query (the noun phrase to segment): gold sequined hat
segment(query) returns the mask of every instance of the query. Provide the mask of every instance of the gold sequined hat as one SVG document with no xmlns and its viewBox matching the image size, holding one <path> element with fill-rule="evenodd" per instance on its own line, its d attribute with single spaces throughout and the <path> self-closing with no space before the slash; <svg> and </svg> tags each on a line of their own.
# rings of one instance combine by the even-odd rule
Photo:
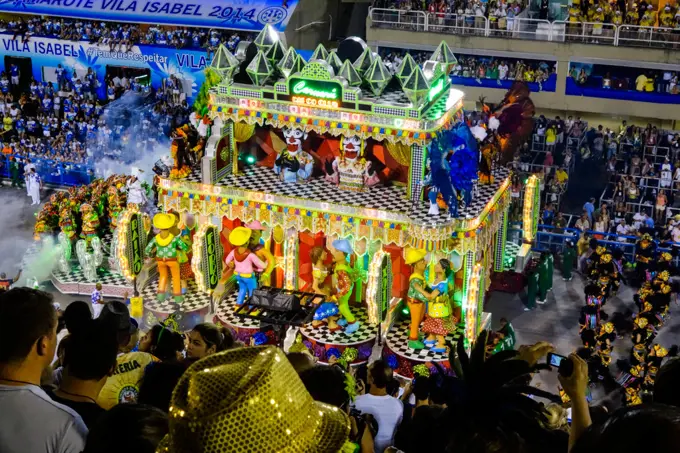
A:
<svg viewBox="0 0 680 453">
<path fill-rule="evenodd" d="M 348 416 L 338 408 L 314 401 L 282 351 L 272 346 L 262 346 L 234 349 L 209 356 L 193 364 L 183 375 L 173 392 L 169 414 L 169 433 L 158 446 L 157 453 L 228 453 L 232 452 L 285 453 L 323 453 L 340 451 L 348 438 L 350 427 Z"/>
</svg>

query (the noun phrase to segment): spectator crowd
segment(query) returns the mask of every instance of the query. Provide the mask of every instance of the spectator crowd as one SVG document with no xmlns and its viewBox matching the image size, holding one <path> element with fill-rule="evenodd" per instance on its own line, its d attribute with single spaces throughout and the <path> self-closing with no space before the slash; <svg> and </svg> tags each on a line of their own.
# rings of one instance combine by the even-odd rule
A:
<svg viewBox="0 0 680 453">
<path fill-rule="evenodd" d="M 499 85 L 501 81 L 521 81 L 541 83 L 545 82 L 552 74 L 556 73 L 556 63 L 551 64 L 544 61 L 469 55 L 461 54 L 456 54 L 457 63 L 451 71 L 451 76 L 474 79 L 480 84 L 482 79 L 497 80 Z M 392 73 L 396 72 L 405 54 L 410 54 L 419 65 L 423 64 L 432 54 L 419 51 L 411 51 L 385 48 L 381 47 L 381 56 L 386 66 Z"/>
<path fill-rule="evenodd" d="M 680 93 L 680 88 L 678 84 L 678 73 L 670 70 L 660 70 L 646 69 L 640 73 L 640 69 L 626 68 L 617 68 L 612 66 L 598 65 L 593 65 L 589 68 L 572 64 L 570 68 L 569 75 L 578 86 L 605 89 L 676 95 Z"/>
<path fill-rule="evenodd" d="M 233 53 L 242 39 L 253 40 L 252 34 L 221 30 L 211 29 L 164 26 L 152 26 L 133 24 L 125 24 L 112 22 L 30 16 L 0 20 L 0 29 L 13 34 L 15 40 L 20 37 L 25 41 L 33 37 L 45 37 L 76 41 L 84 41 L 109 46 L 110 51 L 129 51 L 132 46 L 140 44 L 192 49 L 206 48 L 209 52 L 214 52 L 220 44 L 225 44 Z"/>
<path fill-rule="evenodd" d="M 48 163 L 37 170 L 49 171 L 56 176 L 61 172 L 68 172 L 77 164 L 91 168 L 94 161 L 107 157 L 119 160 L 124 149 L 135 143 L 137 151 L 152 149 L 158 143 L 167 139 L 172 129 L 189 121 L 190 108 L 183 93 L 182 81 L 174 75 L 164 80 L 162 86 L 154 90 L 130 69 L 121 69 L 116 72 L 111 71 L 103 81 L 98 80 L 92 69 L 88 68 L 85 74 L 60 66 L 56 67 L 57 83 L 31 81 L 28 91 L 22 92 L 19 85 L 11 81 L 18 69 L 13 63 L 9 70 L 10 74 L 0 73 L 0 119 L 3 129 L 0 135 L 2 154 L 11 159 L 12 165 L 15 161 L 22 162 L 29 158 L 44 160 Z M 130 92 L 141 94 L 149 101 L 144 109 L 139 109 L 133 121 L 131 117 L 121 118 L 111 112 L 107 105 Z M 99 100 L 98 93 L 101 87 L 106 94 L 106 101 Z"/>
<path fill-rule="evenodd" d="M 604 399 L 589 404 L 587 396 L 604 384 L 591 367 L 588 345 L 568 357 L 571 370 L 559 366 L 560 395 L 530 385 L 535 372 L 548 372 L 544 357 L 555 349 L 546 341 L 494 354 L 488 333 L 483 331 L 468 354 L 461 342 L 450 356 L 451 372 L 441 366 L 420 370 L 409 383 L 400 379 L 385 359 L 355 368 L 342 361 L 319 366 L 303 345 L 286 353 L 274 346 L 245 346 L 235 341 L 228 329 L 210 324 L 198 324 L 185 336 L 168 324 L 158 324 L 142 335 L 124 302 L 107 301 L 98 317 L 93 320 L 89 304 L 76 301 L 62 311 L 47 292 L 18 287 L 0 294 L 0 411 L 0 450 L 6 453 L 119 452 L 121 439 L 138 453 L 167 452 L 267 452 L 290 451 L 329 453 L 345 452 L 518 453 L 565 452 L 639 452 L 636 446 L 645 445 L 648 453 L 672 452 L 678 442 L 680 362 L 676 359 L 661 360 L 654 386 L 638 401 L 626 407 L 625 390 L 612 379 L 603 380 L 612 387 Z"/>
</svg>

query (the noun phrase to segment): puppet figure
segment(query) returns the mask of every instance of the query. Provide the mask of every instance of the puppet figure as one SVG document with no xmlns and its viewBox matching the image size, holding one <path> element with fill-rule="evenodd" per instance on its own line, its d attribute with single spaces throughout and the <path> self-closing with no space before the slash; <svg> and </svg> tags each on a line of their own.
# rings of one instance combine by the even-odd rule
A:
<svg viewBox="0 0 680 453">
<path fill-rule="evenodd" d="M 307 138 L 308 134 L 299 129 L 290 129 L 286 127 L 283 131 L 284 138 L 286 142 L 286 148 L 278 156 L 275 162 L 274 171 L 278 174 L 281 181 L 289 183 L 301 182 L 305 182 L 312 176 L 314 161 L 313 157 L 308 153 L 303 150 L 303 141 Z"/>
<path fill-rule="evenodd" d="M 374 186 L 380 182 L 374 163 L 366 160 L 363 156 L 363 140 L 357 136 L 348 136 L 342 138 L 341 156 L 330 162 L 326 162 L 326 179 L 339 187 L 340 189 L 350 191 L 364 191 L 366 188 Z"/>
</svg>

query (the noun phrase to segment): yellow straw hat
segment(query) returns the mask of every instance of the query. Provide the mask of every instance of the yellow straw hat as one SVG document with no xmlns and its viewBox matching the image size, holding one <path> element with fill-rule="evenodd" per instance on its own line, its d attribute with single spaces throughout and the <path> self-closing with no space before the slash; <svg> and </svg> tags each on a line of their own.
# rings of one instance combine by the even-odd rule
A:
<svg viewBox="0 0 680 453">
<path fill-rule="evenodd" d="M 349 437 L 350 427 L 348 416 L 336 407 L 314 401 L 283 352 L 272 345 L 234 349 L 211 355 L 195 363 L 183 374 L 173 392 L 169 413 L 169 432 L 156 449 L 156 453 L 234 453 L 238 452 L 297 453 L 339 452 Z"/>
<path fill-rule="evenodd" d="M 410 248 L 406 250 L 405 259 L 405 264 L 409 265 L 417 262 L 423 259 L 427 254 L 427 250 Z"/>
<path fill-rule="evenodd" d="M 159 213 L 154 215 L 153 222 L 153 226 L 158 229 L 162 229 L 162 230 L 171 228 L 175 223 L 175 217 L 171 214 Z"/>
<path fill-rule="evenodd" d="M 247 243 L 251 236 L 252 230 L 248 228 L 244 227 L 236 227 L 229 235 L 229 242 L 233 245 L 238 247 L 243 245 Z"/>
</svg>

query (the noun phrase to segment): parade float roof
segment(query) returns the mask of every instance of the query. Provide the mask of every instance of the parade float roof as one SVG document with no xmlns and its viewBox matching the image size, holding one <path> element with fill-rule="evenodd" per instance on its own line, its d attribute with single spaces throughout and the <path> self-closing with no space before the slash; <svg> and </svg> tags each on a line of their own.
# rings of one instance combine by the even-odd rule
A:
<svg viewBox="0 0 680 453">
<path fill-rule="evenodd" d="M 293 47 L 286 48 L 270 30 L 264 29 L 248 49 L 245 61 L 240 62 L 223 46 L 219 48 L 210 67 L 222 77 L 222 81 L 210 90 L 210 116 L 262 125 L 266 123 L 275 127 L 296 127 L 334 135 L 355 135 L 394 142 L 425 144 L 431 140 L 439 130 L 460 119 L 455 114 L 462 109 L 463 92 L 452 87 L 448 74 L 457 60 L 444 41 L 421 68 L 408 53 L 393 74 L 387 68 L 380 57 L 371 51 L 360 38 L 347 38 L 337 48 L 328 52 L 320 43 L 309 62 L 305 62 Z"/>
</svg>

